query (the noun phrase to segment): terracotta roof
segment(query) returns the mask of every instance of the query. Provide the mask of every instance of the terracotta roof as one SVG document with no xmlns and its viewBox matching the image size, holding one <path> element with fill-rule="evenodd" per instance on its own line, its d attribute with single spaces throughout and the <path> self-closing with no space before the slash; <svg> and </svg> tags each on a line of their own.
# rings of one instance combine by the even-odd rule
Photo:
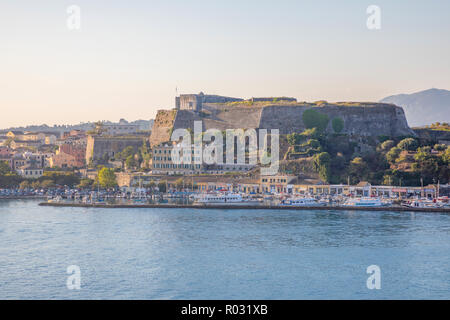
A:
<svg viewBox="0 0 450 320">
<path fill-rule="evenodd" d="M 365 187 L 370 186 L 372 185 L 368 182 L 366 181 L 362 181 L 360 182 L 355 186 L 358 187 Z"/>
</svg>

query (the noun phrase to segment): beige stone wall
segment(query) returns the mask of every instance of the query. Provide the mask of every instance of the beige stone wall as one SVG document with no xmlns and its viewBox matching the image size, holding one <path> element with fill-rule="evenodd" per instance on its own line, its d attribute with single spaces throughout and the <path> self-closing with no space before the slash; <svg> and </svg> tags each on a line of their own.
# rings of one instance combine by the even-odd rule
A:
<svg viewBox="0 0 450 320">
<path fill-rule="evenodd" d="M 170 141 L 172 130 L 177 113 L 177 110 L 158 110 L 158 112 L 155 120 L 150 138 L 150 143 L 151 147 L 152 147 L 161 143 Z"/>
</svg>

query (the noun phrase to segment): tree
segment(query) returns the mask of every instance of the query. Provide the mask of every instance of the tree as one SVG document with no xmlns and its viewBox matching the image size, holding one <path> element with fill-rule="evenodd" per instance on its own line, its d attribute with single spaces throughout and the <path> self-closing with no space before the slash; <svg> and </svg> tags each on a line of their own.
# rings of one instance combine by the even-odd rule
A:
<svg viewBox="0 0 450 320">
<path fill-rule="evenodd" d="M 26 180 L 25 180 L 21 182 L 19 186 L 19 189 L 23 190 L 29 188 L 30 188 L 30 183 Z"/>
<path fill-rule="evenodd" d="M 386 158 L 389 163 L 393 164 L 395 161 L 399 156 L 401 152 L 401 149 L 398 147 L 392 147 L 389 152 L 386 154 Z"/>
<path fill-rule="evenodd" d="M 81 179 L 79 185 L 78 183 L 78 188 L 83 189 L 88 189 L 92 188 L 92 186 L 94 182 L 92 179 L 91 179 L 85 178 L 87 179 Z"/>
<path fill-rule="evenodd" d="M 319 148 L 320 146 L 320 142 L 316 139 L 310 139 L 306 142 L 305 146 L 307 146 L 311 148 Z"/>
<path fill-rule="evenodd" d="M 7 162 L 5 161 L 0 161 L 0 175 L 4 175 L 9 174 L 11 173 L 11 169 Z"/>
<path fill-rule="evenodd" d="M 310 138 L 315 139 L 319 139 L 321 136 L 321 134 L 318 129 L 314 127 L 314 128 L 307 129 L 305 130 L 301 133 L 302 139 Z"/>
<path fill-rule="evenodd" d="M 42 188 L 46 189 L 51 188 L 55 186 L 54 182 L 52 180 L 46 179 L 47 180 L 43 180 L 40 185 L 41 185 Z"/>
<path fill-rule="evenodd" d="M 395 142 L 392 140 L 387 140 L 383 142 L 380 146 L 381 150 L 386 151 L 386 150 L 390 150 L 393 146 L 394 148 Z"/>
<path fill-rule="evenodd" d="M 300 142 L 300 135 L 294 132 L 295 133 L 292 133 L 287 135 L 287 140 L 289 144 L 289 145 L 293 146 L 299 144 Z"/>
<path fill-rule="evenodd" d="M 116 159 L 120 160 L 122 163 L 122 167 L 123 169 L 125 165 L 128 158 L 135 155 L 135 148 L 134 150 L 133 146 L 128 146 L 120 152 L 115 155 Z"/>
<path fill-rule="evenodd" d="M 329 181 L 331 175 L 330 168 L 331 157 L 330 156 L 327 152 L 321 152 L 323 153 L 316 154 L 313 158 L 313 163 L 316 170 L 319 174 L 319 177 L 324 181 Z"/>
<path fill-rule="evenodd" d="M 175 187 L 179 190 L 181 190 L 184 185 L 184 180 L 181 178 L 180 178 L 176 180 L 175 183 Z"/>
<path fill-rule="evenodd" d="M 335 133 L 341 133 L 344 128 L 344 121 L 340 118 L 334 118 L 332 121 L 332 126 Z"/>
<path fill-rule="evenodd" d="M 31 187 L 34 189 L 38 189 L 42 186 L 41 185 L 39 181 L 35 181 L 31 183 Z"/>
<path fill-rule="evenodd" d="M 417 152 L 414 156 L 414 159 L 419 162 L 425 161 L 427 159 L 431 156 L 431 147 L 427 146 L 422 147 L 418 148 Z"/>
<path fill-rule="evenodd" d="M 71 187 L 78 184 L 80 181 L 80 179 L 75 173 L 71 172 L 48 171 L 47 171 L 43 174 L 42 180 L 50 180 L 54 182 L 54 184 L 63 186 L 66 185 Z"/>
<path fill-rule="evenodd" d="M 151 158 L 151 152 L 146 140 L 144 138 L 143 141 L 143 145 L 140 147 L 138 155 L 139 155 L 139 165 L 145 168 L 148 168 L 149 161 Z"/>
<path fill-rule="evenodd" d="M 134 155 L 135 153 L 135 151 L 133 147 L 132 146 L 128 146 L 119 153 L 117 155 L 118 159 L 121 160 L 126 160 L 130 155 Z"/>
<path fill-rule="evenodd" d="M 442 157 L 445 164 L 446 163 L 447 165 L 450 164 L 450 145 L 446 150 Z"/>
<path fill-rule="evenodd" d="M 114 170 L 107 168 L 103 168 L 99 171 L 98 176 L 98 181 L 101 187 L 106 188 L 112 188 L 117 186 L 117 182 L 116 177 Z"/>
<path fill-rule="evenodd" d="M 329 119 L 328 115 L 318 112 L 317 111 L 312 109 L 309 109 L 304 111 L 302 116 L 303 122 L 306 128 L 310 129 L 312 128 L 316 128 L 321 132 L 325 131 L 327 127 L 329 120 Z"/>
<path fill-rule="evenodd" d="M 397 145 L 400 149 L 410 151 L 415 151 L 418 147 L 418 143 L 416 139 L 411 138 L 407 138 L 402 140 Z"/>
<path fill-rule="evenodd" d="M 350 176 L 355 180 L 360 181 L 364 180 L 368 180 L 370 169 L 367 163 L 363 158 L 359 157 L 355 157 L 350 163 L 349 172 Z"/>
<path fill-rule="evenodd" d="M 166 181 L 160 181 L 158 184 L 158 188 L 160 192 L 165 193 L 167 191 L 166 188 L 167 190 L 166 185 Z"/>
<path fill-rule="evenodd" d="M 137 162 L 134 155 L 130 155 L 126 158 L 125 162 L 126 168 L 129 169 L 137 167 L 138 163 Z"/>
<path fill-rule="evenodd" d="M 447 147 L 445 144 L 435 144 L 433 148 L 434 150 L 439 151 L 445 151 Z"/>
</svg>

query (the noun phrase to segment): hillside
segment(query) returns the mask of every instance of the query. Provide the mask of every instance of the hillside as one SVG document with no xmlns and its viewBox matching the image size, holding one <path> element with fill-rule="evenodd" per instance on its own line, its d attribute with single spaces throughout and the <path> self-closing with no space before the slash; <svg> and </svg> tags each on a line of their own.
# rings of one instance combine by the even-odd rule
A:
<svg viewBox="0 0 450 320">
<path fill-rule="evenodd" d="M 43 132 L 53 132 L 57 133 L 66 132 L 72 130 L 81 130 L 85 131 L 92 130 L 95 126 L 94 122 L 88 122 L 86 123 L 82 123 L 74 125 L 59 125 L 49 126 L 45 124 L 39 125 L 33 125 L 18 127 L 14 127 L 1 130 L 0 131 L 5 132 L 12 130 L 20 131 Z M 144 130 L 147 131 L 152 129 L 154 120 L 153 119 L 149 120 L 138 120 L 127 123 L 139 126 L 140 130 Z M 104 124 L 116 124 L 116 123 L 109 121 L 104 121 Z"/>
<path fill-rule="evenodd" d="M 411 127 L 427 125 L 437 122 L 450 122 L 450 91 L 439 89 L 433 89 L 418 92 L 411 94 L 401 94 L 390 96 L 379 101 L 383 103 L 391 103 L 403 107 L 408 123 Z"/>
</svg>

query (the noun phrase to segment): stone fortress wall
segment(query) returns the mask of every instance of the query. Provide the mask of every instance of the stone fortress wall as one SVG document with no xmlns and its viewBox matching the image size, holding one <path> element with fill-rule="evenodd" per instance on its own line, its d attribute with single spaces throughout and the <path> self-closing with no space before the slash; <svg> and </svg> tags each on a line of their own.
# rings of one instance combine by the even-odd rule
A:
<svg viewBox="0 0 450 320">
<path fill-rule="evenodd" d="M 201 110 L 197 111 L 183 109 L 165 110 L 159 111 L 157 115 L 150 140 L 152 146 L 164 142 L 170 141 L 171 132 L 175 129 L 182 128 L 189 128 L 193 129 L 194 121 L 202 121 L 203 130 L 214 129 L 224 130 L 229 129 L 246 129 L 250 128 L 261 129 L 279 129 L 281 134 L 298 133 L 306 129 L 302 118 L 304 110 L 313 109 L 328 116 L 329 120 L 327 131 L 333 134 L 332 121 L 335 117 L 343 120 L 344 127 L 341 133 L 350 135 L 373 136 L 415 136 L 414 131 L 409 128 L 403 109 L 395 105 L 382 103 L 325 103 L 320 104 L 308 103 L 298 103 L 294 98 L 288 98 L 284 101 L 277 102 L 280 98 L 254 98 L 246 101 L 241 100 L 232 102 L 218 103 L 202 103 Z"/>
<path fill-rule="evenodd" d="M 143 137 L 113 137 L 95 136 L 89 135 L 87 139 L 86 152 L 86 163 L 90 163 L 91 160 L 95 161 L 103 157 L 106 153 L 109 157 L 113 157 L 127 147 L 130 146 L 134 147 L 136 150 L 143 145 Z"/>
</svg>

